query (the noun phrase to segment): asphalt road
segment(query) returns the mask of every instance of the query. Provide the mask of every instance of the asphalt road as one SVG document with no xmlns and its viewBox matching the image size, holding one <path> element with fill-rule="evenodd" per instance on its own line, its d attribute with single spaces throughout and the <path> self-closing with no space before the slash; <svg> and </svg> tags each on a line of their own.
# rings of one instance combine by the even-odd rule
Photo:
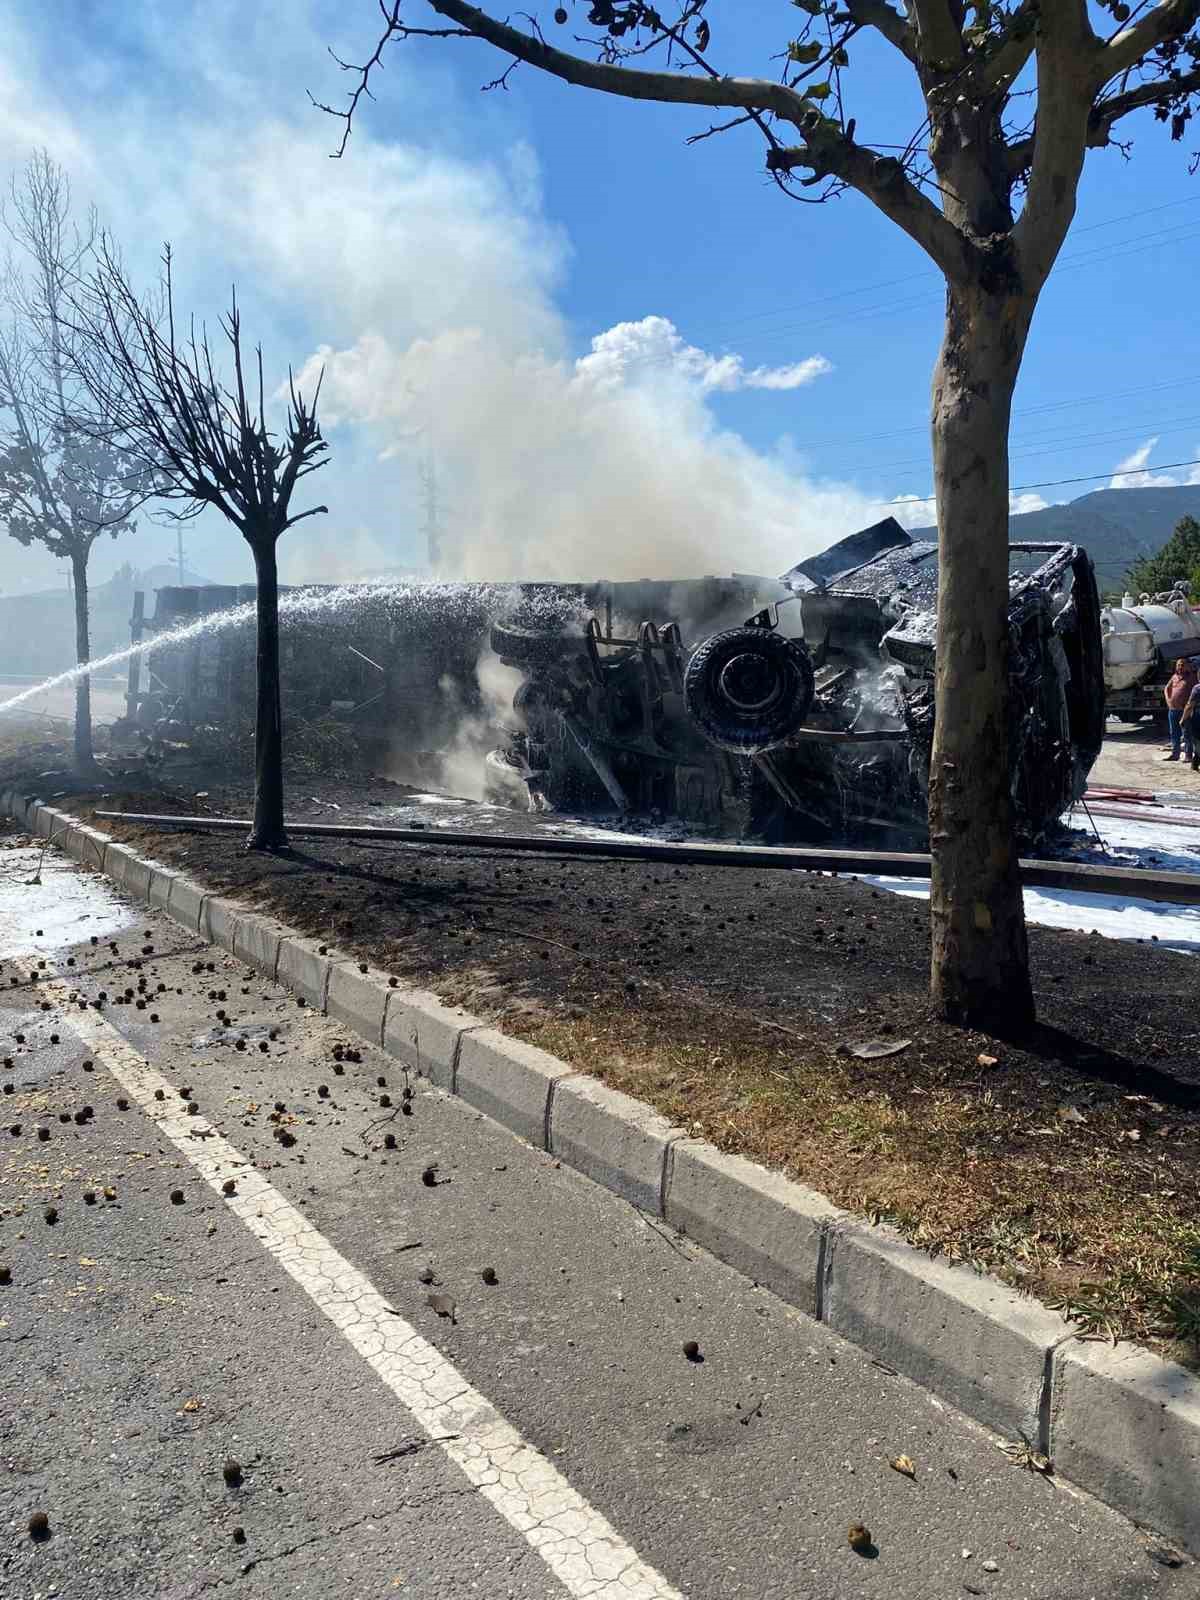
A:
<svg viewBox="0 0 1200 1600">
<path fill-rule="evenodd" d="M 1200 1593 L 1196 1567 L 1163 1565 L 1164 1549 L 1084 1495 L 1011 1464 L 986 1434 L 623 1203 L 419 1082 L 404 1116 L 405 1074 L 349 1034 L 67 863 L 46 862 L 41 886 L 27 883 L 36 853 L 9 851 L 0 868 L 0 1260 L 12 1273 L 0 1290 L 0 1600 L 283 1595 L 548 1600 L 566 1595 L 701 1600 L 936 1600 L 974 1593 L 1014 1600 L 1180 1600 Z M 866 1554 L 850 1549 L 846 1530 L 861 1521 L 873 1535 Z M 454 1322 L 427 1303 L 431 1293 L 454 1300 Z M 901 1453 L 916 1463 L 915 1481 L 888 1466 Z M 33 1512 L 47 1514 L 49 1536 L 30 1537 Z"/>
</svg>

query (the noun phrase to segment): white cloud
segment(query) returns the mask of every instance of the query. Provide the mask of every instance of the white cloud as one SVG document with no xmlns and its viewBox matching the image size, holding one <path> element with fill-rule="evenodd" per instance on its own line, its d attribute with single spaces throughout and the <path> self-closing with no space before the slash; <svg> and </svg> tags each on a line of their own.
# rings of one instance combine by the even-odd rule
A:
<svg viewBox="0 0 1200 1600">
<path fill-rule="evenodd" d="M 907 529 L 931 526 L 935 520 L 935 505 L 933 499 L 923 499 L 911 494 L 903 494 L 894 497 L 889 506 L 892 515 Z M 1009 496 L 1010 515 L 1014 515 L 1046 509 L 1049 503 L 1036 492 L 1024 491 L 1012 491 Z"/>
<path fill-rule="evenodd" d="M 1010 504 L 1010 514 L 1020 514 L 1047 509 L 1049 504 L 1037 491 L 1012 491 L 1009 496 Z"/>
<path fill-rule="evenodd" d="M 656 377 L 670 373 L 698 386 L 703 392 L 734 392 L 741 389 L 788 390 L 799 388 L 833 371 L 832 364 L 819 354 L 781 367 L 758 366 L 748 371 L 740 354 L 717 356 L 685 343 L 674 324 L 666 317 L 651 315 L 636 321 L 624 321 L 591 339 L 591 354 L 577 361 L 577 371 L 599 383 L 632 383 L 649 374 Z"/>
<path fill-rule="evenodd" d="M 1200 485 L 1200 463 L 1166 472 L 1149 470 L 1149 461 L 1159 442 L 1157 435 L 1146 441 L 1119 462 L 1108 487 L 1115 488 L 1174 487 L 1179 486 Z M 1191 454 L 1200 458 L 1200 444 Z"/>
</svg>

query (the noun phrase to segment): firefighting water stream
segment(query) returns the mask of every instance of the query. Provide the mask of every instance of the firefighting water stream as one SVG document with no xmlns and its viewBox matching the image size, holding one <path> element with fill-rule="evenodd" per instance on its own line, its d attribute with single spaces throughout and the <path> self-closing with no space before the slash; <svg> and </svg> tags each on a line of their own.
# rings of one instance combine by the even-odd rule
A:
<svg viewBox="0 0 1200 1600">
<path fill-rule="evenodd" d="M 256 616 L 256 602 L 250 601 L 216 612 L 49 677 L 0 702 L 0 715 L 14 709 L 49 690 L 76 683 L 82 677 L 99 674 L 137 658 L 147 658 L 153 653 L 251 623 Z M 453 606 L 457 586 L 386 581 L 369 583 L 350 583 L 326 589 L 300 589 L 279 595 L 279 613 L 283 621 L 346 610 L 368 597 L 400 598 L 446 609 Z M 492 585 L 497 602 L 505 595 L 506 585 Z"/>
</svg>

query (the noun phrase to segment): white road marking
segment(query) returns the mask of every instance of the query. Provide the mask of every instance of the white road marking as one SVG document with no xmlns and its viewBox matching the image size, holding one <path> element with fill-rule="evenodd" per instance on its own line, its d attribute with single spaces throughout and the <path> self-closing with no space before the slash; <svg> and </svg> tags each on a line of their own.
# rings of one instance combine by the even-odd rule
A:
<svg viewBox="0 0 1200 1600">
<path fill-rule="evenodd" d="M 175 1087 L 95 1011 L 80 1012 L 77 992 L 62 982 L 42 980 L 37 992 L 63 1007 L 63 1018 L 228 1206 L 359 1352 L 423 1428 L 512 1527 L 524 1537 L 571 1596 L 584 1600 L 684 1600 L 561 1475 L 412 1325 L 390 1308 L 368 1279 L 348 1262 L 243 1155 L 199 1115 L 188 1115 Z M 232 1176 L 238 1191 L 226 1199 L 221 1184 Z"/>
</svg>

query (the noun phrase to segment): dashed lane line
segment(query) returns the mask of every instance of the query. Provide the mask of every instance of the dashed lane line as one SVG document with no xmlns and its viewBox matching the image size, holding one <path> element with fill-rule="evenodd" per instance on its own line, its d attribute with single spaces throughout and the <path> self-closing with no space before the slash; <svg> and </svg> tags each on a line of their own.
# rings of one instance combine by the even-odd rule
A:
<svg viewBox="0 0 1200 1600">
<path fill-rule="evenodd" d="M 326 1315 L 431 1438 L 510 1525 L 525 1538 L 570 1596 L 583 1600 L 684 1600 L 515 1428 L 415 1328 L 389 1306 L 376 1289 L 244 1156 L 201 1116 L 187 1114 L 174 1087 L 99 1014 L 78 1010 L 78 992 L 59 980 L 41 980 L 39 993 L 64 1008 L 64 1020 L 296 1283 Z M 221 1186 L 228 1178 L 236 1179 L 236 1194 L 224 1197 Z"/>
</svg>

